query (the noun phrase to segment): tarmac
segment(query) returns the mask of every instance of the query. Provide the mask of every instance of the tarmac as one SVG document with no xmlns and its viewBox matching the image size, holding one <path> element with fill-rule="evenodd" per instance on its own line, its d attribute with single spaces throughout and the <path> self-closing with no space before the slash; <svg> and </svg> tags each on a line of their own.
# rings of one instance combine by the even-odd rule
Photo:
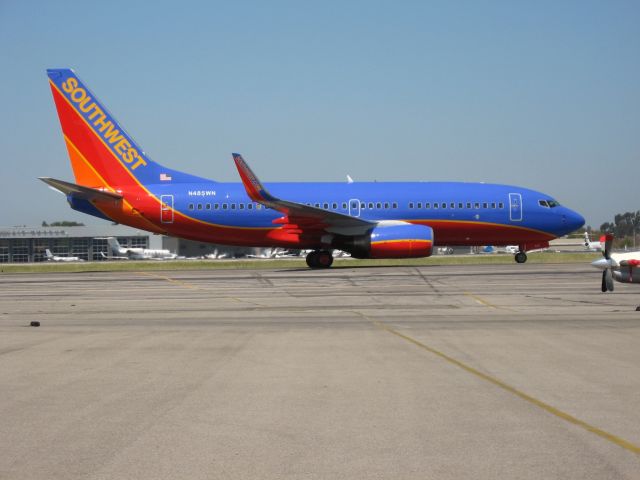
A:
<svg viewBox="0 0 640 480">
<path fill-rule="evenodd" d="M 468 479 L 640 479 L 640 311 L 640 288 L 617 283 L 615 293 L 600 293 L 600 272 L 587 265 L 512 265 L 334 268 L 324 271 L 301 269 L 135 272 L 16 274 L 0 275 L 0 479 Z"/>
</svg>

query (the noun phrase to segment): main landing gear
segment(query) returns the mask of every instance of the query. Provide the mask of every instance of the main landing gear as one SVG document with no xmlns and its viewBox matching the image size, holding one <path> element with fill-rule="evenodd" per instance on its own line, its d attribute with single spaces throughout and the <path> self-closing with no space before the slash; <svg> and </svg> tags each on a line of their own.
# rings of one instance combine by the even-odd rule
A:
<svg viewBox="0 0 640 480">
<path fill-rule="evenodd" d="M 308 266 L 313 269 L 330 268 L 333 262 L 333 257 L 331 252 L 327 250 L 314 250 L 307 255 L 306 260 Z"/>
<path fill-rule="evenodd" d="M 524 251 L 520 251 L 515 254 L 515 261 L 520 264 L 525 263 L 527 260 L 527 256 L 525 252 Z"/>
</svg>

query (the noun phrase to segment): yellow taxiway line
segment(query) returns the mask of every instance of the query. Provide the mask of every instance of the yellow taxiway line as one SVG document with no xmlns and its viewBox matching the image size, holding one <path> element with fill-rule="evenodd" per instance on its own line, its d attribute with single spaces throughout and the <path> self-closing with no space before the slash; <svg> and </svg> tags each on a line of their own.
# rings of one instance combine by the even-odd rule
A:
<svg viewBox="0 0 640 480">
<path fill-rule="evenodd" d="M 390 327 L 379 321 L 368 319 L 379 328 L 439 357 L 449 363 L 458 367 L 471 374 L 496 386 L 561 419 L 584 429 L 608 441 L 629 451 L 640 455 L 640 446 L 626 440 L 577 418 L 518 389 L 492 376 L 482 372 L 452 357 Z"/>
</svg>

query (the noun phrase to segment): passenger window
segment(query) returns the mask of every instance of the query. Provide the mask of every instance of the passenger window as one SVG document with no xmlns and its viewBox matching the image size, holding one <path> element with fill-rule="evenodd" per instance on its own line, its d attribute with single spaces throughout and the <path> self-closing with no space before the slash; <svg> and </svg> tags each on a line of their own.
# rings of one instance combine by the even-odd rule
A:
<svg viewBox="0 0 640 480">
<path fill-rule="evenodd" d="M 483 203 L 483 208 L 486 209 L 488 208 L 488 203 L 486 202 Z"/>
<path fill-rule="evenodd" d="M 387 202 L 384 203 L 384 208 L 387 209 L 389 209 L 389 203 Z"/>
<path fill-rule="evenodd" d="M 218 210 L 219 209 L 219 205 L 220 204 L 216 203 L 214 205 L 214 210 Z"/>
<path fill-rule="evenodd" d="M 345 202 L 342 203 L 342 208 L 343 210 L 347 210 L 347 203 Z"/>
<path fill-rule="evenodd" d="M 473 208 L 470 206 L 473 205 L 469 202 L 466 203 L 466 208 L 469 209 Z"/>
<path fill-rule="evenodd" d="M 420 209 L 422 208 L 422 204 L 421 202 L 417 202 L 416 207 L 416 208 Z"/>
<path fill-rule="evenodd" d="M 337 210 L 338 208 L 338 207 L 337 203 L 332 203 L 332 208 L 333 210 Z"/>
<path fill-rule="evenodd" d="M 441 204 L 441 208 L 444 209 L 446 209 L 447 208 L 447 204 L 443 202 Z"/>
<path fill-rule="evenodd" d="M 431 207 L 431 206 L 430 202 L 426 203 L 425 204 L 425 209 L 430 209 Z"/>
<path fill-rule="evenodd" d="M 375 208 L 374 207 L 374 204 L 371 202 L 368 203 L 368 208 L 371 209 Z"/>
<path fill-rule="evenodd" d="M 436 202 L 434 202 L 433 207 L 434 209 L 438 209 L 439 208 L 439 204 Z"/>
<path fill-rule="evenodd" d="M 383 208 L 382 207 L 380 202 L 377 202 L 376 204 L 376 208 L 379 209 Z"/>
<path fill-rule="evenodd" d="M 263 206 L 263 205 L 258 203 L 257 205 L 256 203 L 256 208 L 257 210 L 261 210 Z"/>
<path fill-rule="evenodd" d="M 480 207 L 480 203 L 479 202 L 475 202 L 474 204 L 474 208 L 477 209 L 481 208 Z"/>
<path fill-rule="evenodd" d="M 190 203 L 192 204 L 189 204 L 188 209 L 190 210 L 194 210 L 194 204 Z"/>
<path fill-rule="evenodd" d="M 226 203 L 223 203 L 222 205 L 222 209 L 225 210 L 227 210 L 228 206 Z"/>
<path fill-rule="evenodd" d="M 313 205 L 317 208 L 320 208 L 320 203 L 316 203 Z"/>
<path fill-rule="evenodd" d="M 366 203 L 362 202 L 360 204 L 360 208 L 364 210 L 365 208 L 366 210 Z"/>
<path fill-rule="evenodd" d="M 237 204 L 233 203 L 231 204 L 230 205 L 231 209 L 234 210 L 236 209 L 236 205 Z"/>
<path fill-rule="evenodd" d="M 253 204 L 251 203 L 250 202 L 247 206 L 248 209 L 251 210 L 253 209 Z"/>
<path fill-rule="evenodd" d="M 411 210 L 412 208 L 413 210 L 414 206 L 413 202 L 409 202 L 408 206 Z"/>
<path fill-rule="evenodd" d="M 329 205 L 328 203 L 324 203 L 323 206 L 324 209 L 327 210 L 329 209 Z"/>
<path fill-rule="evenodd" d="M 458 209 L 462 209 L 464 208 L 463 203 L 459 202 L 461 203 L 458 203 Z"/>
<path fill-rule="evenodd" d="M 239 209 L 242 210 L 244 209 L 244 204 L 242 203 L 239 204 Z"/>
<path fill-rule="evenodd" d="M 455 202 L 451 202 L 450 204 L 450 208 L 453 209 L 455 209 Z"/>
<path fill-rule="evenodd" d="M 499 209 L 503 209 L 504 208 L 504 204 L 501 202 L 498 204 L 499 208 Z"/>
<path fill-rule="evenodd" d="M 211 210 L 211 205 L 212 204 L 208 203 L 205 205 L 205 209 L 207 210 Z"/>
<path fill-rule="evenodd" d="M 393 202 L 392 204 L 392 208 L 395 209 L 399 208 L 398 207 L 398 206 L 397 202 Z"/>
<path fill-rule="evenodd" d="M 491 208 L 494 209 L 496 209 L 496 203 L 494 202 L 491 203 Z"/>
</svg>

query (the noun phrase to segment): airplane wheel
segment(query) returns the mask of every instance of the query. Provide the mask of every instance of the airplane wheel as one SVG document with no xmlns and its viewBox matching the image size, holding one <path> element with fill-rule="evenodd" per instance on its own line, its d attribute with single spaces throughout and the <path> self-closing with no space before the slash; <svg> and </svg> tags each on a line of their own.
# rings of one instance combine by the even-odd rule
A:
<svg viewBox="0 0 640 480">
<path fill-rule="evenodd" d="M 525 252 L 519 252 L 515 254 L 515 258 L 514 256 L 516 262 L 521 264 L 526 262 L 527 260 L 527 256 Z"/>
<path fill-rule="evenodd" d="M 318 256 L 316 252 L 308 252 L 306 260 L 307 260 L 307 264 L 309 267 L 310 268 L 316 268 L 316 260 L 317 256 Z"/>
<path fill-rule="evenodd" d="M 306 260 L 308 266 L 313 269 L 328 268 L 332 265 L 333 261 L 333 257 L 330 251 L 312 251 L 307 255 Z"/>
<path fill-rule="evenodd" d="M 320 251 L 318 254 L 317 259 L 317 263 L 320 268 L 330 268 L 333 262 L 333 257 L 330 251 Z"/>
<path fill-rule="evenodd" d="M 307 265 L 311 268 L 318 268 L 317 265 L 317 259 L 318 253 L 317 251 L 313 251 L 306 255 L 306 261 Z"/>
</svg>

